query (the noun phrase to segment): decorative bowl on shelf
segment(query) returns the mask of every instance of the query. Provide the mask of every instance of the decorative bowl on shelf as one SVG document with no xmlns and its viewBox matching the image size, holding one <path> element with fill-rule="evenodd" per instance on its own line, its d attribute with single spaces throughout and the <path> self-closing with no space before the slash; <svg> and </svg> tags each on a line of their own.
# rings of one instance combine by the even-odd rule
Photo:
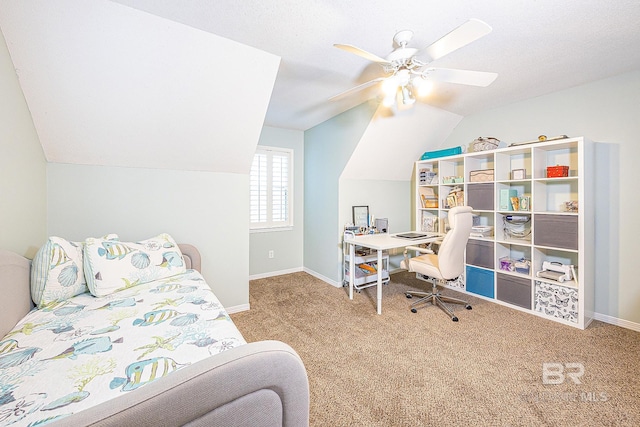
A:
<svg viewBox="0 0 640 427">
<path fill-rule="evenodd" d="M 577 213 L 578 211 L 578 201 L 576 200 L 570 200 L 572 201 L 568 201 L 564 202 L 563 207 L 564 211 L 567 212 Z"/>
</svg>

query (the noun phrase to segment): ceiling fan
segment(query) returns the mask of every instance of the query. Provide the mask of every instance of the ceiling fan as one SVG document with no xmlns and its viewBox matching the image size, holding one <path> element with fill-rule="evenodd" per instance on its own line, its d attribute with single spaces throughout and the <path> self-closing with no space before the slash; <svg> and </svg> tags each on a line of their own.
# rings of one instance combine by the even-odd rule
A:
<svg viewBox="0 0 640 427">
<path fill-rule="evenodd" d="M 367 88 L 381 82 L 384 94 L 383 105 L 390 106 L 396 103 L 409 107 L 415 103 L 416 97 L 424 96 L 430 91 L 432 82 L 445 82 L 485 87 L 492 83 L 497 77 L 497 73 L 430 67 L 430 62 L 438 59 L 478 39 L 491 32 L 492 28 L 481 20 L 471 19 L 423 49 L 407 47 L 413 36 L 412 30 L 399 31 L 393 38 L 396 47 L 385 59 L 355 46 L 344 44 L 333 44 L 338 48 L 357 55 L 381 65 L 386 76 L 374 79 L 331 97 L 330 100 L 336 100 Z"/>
</svg>

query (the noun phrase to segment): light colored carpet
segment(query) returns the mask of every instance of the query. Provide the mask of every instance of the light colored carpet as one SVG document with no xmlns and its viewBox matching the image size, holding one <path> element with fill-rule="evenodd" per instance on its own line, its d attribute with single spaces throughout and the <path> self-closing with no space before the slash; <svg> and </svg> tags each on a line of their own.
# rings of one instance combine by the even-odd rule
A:
<svg viewBox="0 0 640 427">
<path fill-rule="evenodd" d="M 384 286 L 382 315 L 377 315 L 375 308 L 375 286 L 354 294 L 354 300 L 349 300 L 347 288 L 335 288 L 305 273 L 295 273 L 250 282 L 250 311 L 233 314 L 232 318 L 248 342 L 274 338 L 286 342 L 298 352 L 305 364 L 309 378 L 311 398 L 310 418 L 312 426 L 454 426 L 466 425 L 509 426 L 640 426 L 640 333 L 595 321 L 584 331 L 449 290 L 443 293 L 467 299 L 474 307 L 469 312 L 461 306 L 452 306 L 461 321 L 453 322 L 438 307 L 428 306 L 412 314 L 403 292 L 409 289 L 427 289 L 430 285 L 408 272 L 393 274 L 391 284 Z M 567 376 L 562 384 L 543 384 L 543 363 L 580 363 L 585 371 L 577 385 Z M 577 372 L 576 367 L 565 372 Z"/>
</svg>

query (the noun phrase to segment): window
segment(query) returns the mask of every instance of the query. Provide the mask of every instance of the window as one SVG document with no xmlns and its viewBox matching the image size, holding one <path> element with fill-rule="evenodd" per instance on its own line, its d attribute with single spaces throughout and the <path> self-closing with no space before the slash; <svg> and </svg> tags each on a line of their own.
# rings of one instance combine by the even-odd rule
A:
<svg viewBox="0 0 640 427">
<path fill-rule="evenodd" d="M 293 151 L 289 149 L 278 148 L 262 146 L 258 146 L 253 161 L 250 174 L 250 229 L 254 230 L 261 229 L 273 229 L 293 226 L 292 211 L 293 181 Z"/>
</svg>

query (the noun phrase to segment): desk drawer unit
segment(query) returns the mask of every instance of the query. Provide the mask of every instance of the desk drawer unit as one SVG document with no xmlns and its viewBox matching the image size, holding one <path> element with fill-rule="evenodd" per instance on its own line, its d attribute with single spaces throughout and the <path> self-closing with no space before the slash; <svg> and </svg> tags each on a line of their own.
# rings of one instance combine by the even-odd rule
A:
<svg viewBox="0 0 640 427">
<path fill-rule="evenodd" d="M 487 270 L 471 266 L 466 266 L 466 291 L 494 299 L 494 271 L 490 270 Z"/>
<path fill-rule="evenodd" d="M 466 249 L 466 263 L 472 265 L 492 269 L 494 269 L 494 242 L 491 241 L 475 240 L 470 239 L 467 244 Z"/>
<path fill-rule="evenodd" d="M 578 216 L 546 214 L 536 214 L 534 218 L 534 245 L 555 247 L 573 250 L 578 250 Z"/>
<path fill-rule="evenodd" d="M 467 186 L 467 205 L 472 207 L 475 210 L 494 210 L 494 183 L 479 183 L 471 184 L 470 182 Z"/>
<path fill-rule="evenodd" d="M 531 309 L 532 296 L 531 283 L 530 279 L 499 273 L 497 273 L 496 287 L 497 289 L 497 299 L 502 301 L 528 309 Z"/>
</svg>

